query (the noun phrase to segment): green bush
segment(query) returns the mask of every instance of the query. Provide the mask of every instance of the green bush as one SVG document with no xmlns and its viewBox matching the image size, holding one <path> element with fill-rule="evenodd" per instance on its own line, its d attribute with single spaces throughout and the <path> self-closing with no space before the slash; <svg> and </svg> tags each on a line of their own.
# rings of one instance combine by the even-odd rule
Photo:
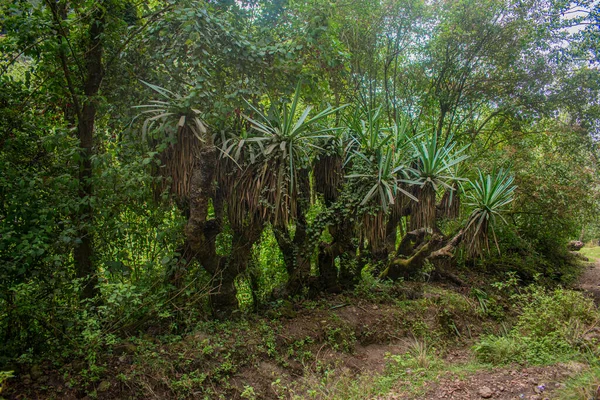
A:
<svg viewBox="0 0 600 400">
<path fill-rule="evenodd" d="M 595 351 L 586 341 L 584 335 L 588 327 L 597 323 L 600 319 L 600 315 L 592 300 L 587 298 L 581 293 L 563 289 L 548 291 L 538 286 L 531 285 L 527 288 L 523 294 L 513 296 L 515 307 L 523 308 L 513 329 L 504 336 L 491 335 L 483 338 L 474 348 L 475 354 L 480 361 L 497 365 L 508 364 L 513 362 L 525 364 L 544 364 L 571 359 L 583 358 L 590 350 Z"/>
</svg>

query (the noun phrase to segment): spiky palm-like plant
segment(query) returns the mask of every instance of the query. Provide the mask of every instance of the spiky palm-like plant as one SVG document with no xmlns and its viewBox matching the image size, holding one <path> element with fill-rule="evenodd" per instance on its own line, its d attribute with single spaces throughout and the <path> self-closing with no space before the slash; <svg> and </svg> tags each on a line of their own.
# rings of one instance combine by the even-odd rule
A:
<svg viewBox="0 0 600 400">
<path fill-rule="evenodd" d="M 404 126 L 383 127 L 380 121 L 379 109 L 372 111 L 363 112 L 364 120 L 356 121 L 360 114 L 355 113 L 350 125 L 351 145 L 352 152 L 348 155 L 352 159 L 353 171 L 347 177 L 352 183 L 361 197 L 359 204 L 365 210 L 361 227 L 365 238 L 371 243 L 377 243 L 385 236 L 385 225 L 390 209 L 395 218 L 408 201 L 416 201 L 416 198 L 406 189 L 410 176 L 410 165 L 413 156 L 406 130 Z"/>
<path fill-rule="evenodd" d="M 416 186 L 414 193 L 418 200 L 413 209 L 411 220 L 411 229 L 424 228 L 434 228 L 436 216 L 436 193 L 440 187 L 452 190 L 451 183 L 461 178 L 454 176 L 453 169 L 468 157 L 464 153 L 466 147 L 456 149 L 456 143 L 451 138 L 444 143 L 440 143 L 436 134 L 434 134 L 424 140 L 411 142 L 415 152 L 415 161 L 412 170 L 414 176 L 411 183 Z"/>
<path fill-rule="evenodd" d="M 386 146 L 388 142 L 392 140 L 392 136 L 386 133 L 386 128 L 383 124 L 381 111 L 381 107 L 374 109 L 364 109 L 357 107 L 353 112 L 344 119 L 345 124 L 348 129 L 349 136 L 348 149 L 348 156 L 350 160 L 357 151 L 369 157 Z"/>
<path fill-rule="evenodd" d="M 246 148 L 246 154 L 253 156 L 245 161 L 245 167 L 252 173 L 244 174 L 243 179 L 237 182 L 238 190 L 247 193 L 250 210 L 261 210 L 264 218 L 275 224 L 285 224 L 296 215 L 298 196 L 302 190 L 300 186 L 306 186 L 306 180 L 314 152 L 324 151 L 318 142 L 332 138 L 331 133 L 337 129 L 319 126 L 327 117 L 343 108 L 344 106 L 336 108 L 329 107 L 309 118 L 313 106 L 302 107 L 300 103 L 300 85 L 299 83 L 291 104 L 284 103 L 279 108 L 275 103 L 267 115 L 248 103 L 255 116 L 243 116 L 250 123 L 252 130 L 246 140 L 235 147 L 222 149 L 224 155 L 230 157 L 233 149 Z"/>
<path fill-rule="evenodd" d="M 167 185 L 167 178 L 171 179 L 171 191 L 181 200 L 185 201 L 189 195 L 192 173 L 195 165 L 199 150 L 203 144 L 211 140 L 207 133 L 207 127 L 200 118 L 200 111 L 191 107 L 190 100 L 159 86 L 142 81 L 147 86 L 160 95 L 165 100 L 152 100 L 149 104 L 137 106 L 135 108 L 143 109 L 142 115 L 150 114 L 144 121 L 142 128 L 142 135 L 145 140 L 151 133 L 160 135 L 166 141 L 167 147 L 159 154 L 163 165 L 159 173 L 163 178 L 161 189 L 165 189 Z"/>
<path fill-rule="evenodd" d="M 490 227 L 497 247 L 499 251 L 499 248 L 494 230 L 497 218 L 504 220 L 502 213 L 507 212 L 507 207 L 514 199 L 514 194 L 516 187 L 514 184 L 514 177 L 510 174 L 508 170 L 500 169 L 484 176 L 480 170 L 478 173 L 478 179 L 468 185 L 470 190 L 467 194 L 468 204 L 474 208 L 469 217 L 465 231 L 465 242 L 469 256 L 473 257 L 482 256 L 485 249 L 489 252 L 489 239 L 488 235 Z"/>
</svg>

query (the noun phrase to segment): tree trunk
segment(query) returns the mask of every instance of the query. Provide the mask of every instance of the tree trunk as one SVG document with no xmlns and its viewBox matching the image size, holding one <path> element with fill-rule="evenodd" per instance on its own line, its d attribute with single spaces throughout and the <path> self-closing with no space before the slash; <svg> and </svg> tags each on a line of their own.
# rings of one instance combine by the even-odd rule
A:
<svg viewBox="0 0 600 400">
<path fill-rule="evenodd" d="M 190 184 L 189 203 L 190 215 L 185 229 L 186 243 L 191 252 L 206 270 L 214 276 L 219 273 L 222 266 L 221 257 L 216 254 L 216 237 L 221 229 L 219 221 L 214 219 L 208 220 L 209 202 L 214 193 L 214 184 L 216 165 L 216 147 L 210 142 L 200 149 L 196 165 L 194 167 Z"/>
<path fill-rule="evenodd" d="M 397 258 L 390 262 L 387 268 L 382 272 L 381 277 L 385 277 L 390 279 L 395 280 L 401 277 L 409 277 L 418 271 L 427 259 L 433 261 L 437 259 L 453 257 L 454 252 L 456 248 L 461 242 L 464 236 L 464 230 L 460 230 L 454 237 L 448 240 L 438 234 L 433 234 L 429 241 L 414 249 L 411 256 L 407 258 Z M 410 242 L 410 237 L 418 239 L 427 231 L 424 229 L 409 232 L 402 242 L 400 246 L 407 242 Z M 405 249 L 410 248 L 405 245 Z"/>
<path fill-rule="evenodd" d="M 231 253 L 224 268 L 215 276 L 214 283 L 215 290 L 211 297 L 211 301 L 214 313 L 219 316 L 230 314 L 238 305 L 235 286 L 235 279 L 241 274 L 245 273 L 251 260 L 253 246 L 260 238 L 263 228 L 263 224 L 254 219 L 253 216 L 249 216 L 250 222 L 243 231 L 234 231 L 233 236 Z"/>
<path fill-rule="evenodd" d="M 85 282 L 82 293 L 83 298 L 91 298 L 98 294 L 97 286 L 98 280 L 93 260 L 94 251 L 92 234 L 89 229 L 93 223 L 93 210 L 91 204 L 91 198 L 93 194 L 91 157 L 93 150 L 94 129 L 97 107 L 95 98 L 99 91 L 103 76 L 102 58 L 103 48 L 102 38 L 105 22 L 104 9 L 98 4 L 93 12 L 89 30 L 89 45 L 85 59 L 87 75 L 84 84 L 84 97 L 81 110 L 79 114 L 77 132 L 80 145 L 79 188 L 80 207 L 78 213 L 79 230 L 78 235 L 82 240 L 74 249 L 74 259 L 77 278 L 85 278 Z"/>
<path fill-rule="evenodd" d="M 338 282 L 338 271 L 335 262 L 336 255 L 334 253 L 334 246 L 326 243 L 320 243 L 318 259 L 319 277 L 319 285 L 322 290 L 332 293 L 339 292 L 341 288 Z"/>
<path fill-rule="evenodd" d="M 290 294 L 294 294 L 298 293 L 305 287 L 308 282 L 311 270 L 311 256 L 314 250 L 310 235 L 308 235 L 307 228 L 306 211 L 310 204 L 310 191 L 309 170 L 303 169 L 298 172 L 298 194 L 296 223 L 294 237 L 292 243 L 293 264 L 288 266 L 288 271 L 289 277 L 286 291 Z"/>
</svg>

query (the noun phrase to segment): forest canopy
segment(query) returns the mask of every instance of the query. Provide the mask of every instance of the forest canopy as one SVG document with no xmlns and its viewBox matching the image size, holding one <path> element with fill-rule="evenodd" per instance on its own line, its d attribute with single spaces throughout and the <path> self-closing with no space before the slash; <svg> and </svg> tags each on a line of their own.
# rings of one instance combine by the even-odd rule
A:
<svg viewBox="0 0 600 400">
<path fill-rule="evenodd" d="M 184 325 L 196 319 L 258 309 L 276 301 L 351 289 L 363 279 L 420 279 L 423 275 L 461 285 L 461 269 L 516 270 L 525 281 L 539 274 L 560 282 L 570 258 L 566 245 L 570 239 L 597 239 L 597 142 L 600 136 L 599 7 L 596 1 L 528 1 L 312 0 L 236 1 L 22 0 L 0 4 L 0 341 L 4 344 L 0 362 L 56 350 L 101 326 L 105 335 L 130 334 L 153 322 Z"/>
</svg>

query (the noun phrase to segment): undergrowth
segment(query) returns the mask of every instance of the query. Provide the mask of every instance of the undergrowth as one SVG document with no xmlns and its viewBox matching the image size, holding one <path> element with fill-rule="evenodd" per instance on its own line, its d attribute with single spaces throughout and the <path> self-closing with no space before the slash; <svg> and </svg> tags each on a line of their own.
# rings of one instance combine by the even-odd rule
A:
<svg viewBox="0 0 600 400">
<path fill-rule="evenodd" d="M 473 348 L 478 360 L 495 365 L 504 365 L 512 363 L 535 365 L 544 365 L 576 359 L 584 359 L 589 356 L 595 357 L 600 354 L 599 343 L 595 340 L 588 337 L 589 330 L 599 324 L 600 315 L 592 300 L 585 297 L 582 293 L 563 289 L 548 290 L 534 285 L 528 287 L 521 293 L 512 296 L 516 308 L 521 310 L 514 327 L 505 334 L 484 336 Z"/>
</svg>

